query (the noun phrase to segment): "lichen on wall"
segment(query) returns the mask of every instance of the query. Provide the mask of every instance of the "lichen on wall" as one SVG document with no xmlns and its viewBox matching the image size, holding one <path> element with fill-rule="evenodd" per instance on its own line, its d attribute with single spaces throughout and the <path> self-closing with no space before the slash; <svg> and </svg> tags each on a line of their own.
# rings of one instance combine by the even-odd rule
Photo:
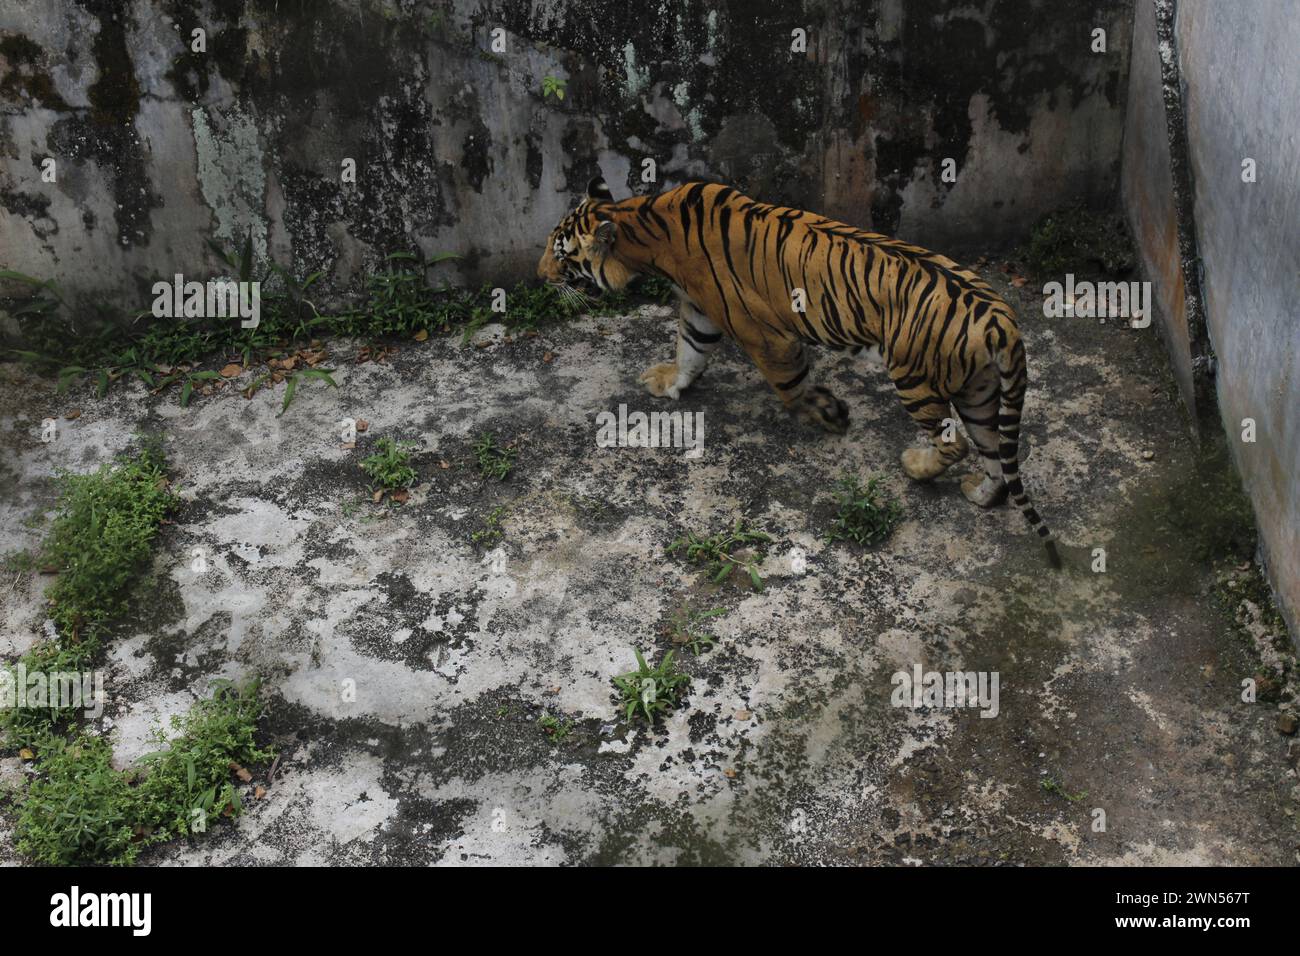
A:
<svg viewBox="0 0 1300 956">
<path fill-rule="evenodd" d="M 107 0 L 53 0 L 38 17 L 0 11 L 0 144 L 36 125 L 46 142 L 17 142 L 9 153 L 35 157 L 42 149 L 78 167 L 77 176 L 48 185 L 24 162 L 0 172 L 0 235 L 16 269 L 58 279 L 73 293 L 138 308 L 140 291 L 156 274 L 203 273 L 216 267 L 202 239 L 233 243 L 252 232 L 256 249 L 302 274 L 324 269 L 321 294 L 347 293 L 391 251 L 456 252 L 463 258 L 440 267 L 438 278 L 507 284 L 530 275 L 540 240 L 595 174 L 604 175 L 618 194 L 653 192 L 695 178 L 722 179 L 762 199 L 808 208 L 953 252 L 1019 240 L 1039 215 L 1068 201 L 1108 202 L 1115 186 L 1131 0 L 1104 0 L 1090 9 L 1044 8 L 1027 0 L 992 0 L 978 8 L 917 1 L 673 0 L 651 11 L 612 0 L 451 0 L 447 2 L 218 0 L 112 3 Z M 87 233 L 104 225 L 102 215 L 79 216 L 90 181 L 105 181 L 115 200 L 107 210 L 120 247 L 92 271 L 77 268 Z M 1111 31 L 1104 57 L 1088 50 L 1088 31 L 1097 23 Z M 939 176 L 945 156 L 959 164 L 956 185 Z M 356 163 L 355 184 L 340 177 L 345 159 Z M 546 77 L 561 81 L 564 97 L 544 91 Z"/>
<path fill-rule="evenodd" d="M 213 238 L 232 247 L 240 246 L 250 236 L 256 260 L 267 259 L 267 225 L 263 214 L 266 183 L 264 159 L 255 122 L 236 107 L 222 110 L 195 107 L 191 112 L 197 160 L 197 180 L 203 195 L 212 210 L 214 221 Z"/>
</svg>

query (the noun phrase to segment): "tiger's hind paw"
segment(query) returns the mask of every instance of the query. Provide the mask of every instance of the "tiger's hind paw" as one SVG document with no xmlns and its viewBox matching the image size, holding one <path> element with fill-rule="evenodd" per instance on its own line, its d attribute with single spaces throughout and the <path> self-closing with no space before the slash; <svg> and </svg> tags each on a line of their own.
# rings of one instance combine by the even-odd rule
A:
<svg viewBox="0 0 1300 956">
<path fill-rule="evenodd" d="M 949 466 L 937 449 L 932 448 L 909 448 L 902 452 L 901 459 L 902 468 L 909 478 L 919 482 L 927 482 L 944 473 Z"/>
<path fill-rule="evenodd" d="M 652 395 L 659 397 L 668 397 L 674 399 L 680 398 L 680 390 L 676 386 L 678 375 L 678 369 L 676 363 L 665 363 L 648 368 L 639 378 L 639 382 L 645 384 Z"/>
<path fill-rule="evenodd" d="M 801 419 L 809 423 L 819 425 L 832 433 L 841 434 L 848 430 L 849 417 L 847 405 L 822 386 L 814 386 L 806 391 L 800 398 L 796 407 L 796 412 Z"/>
<path fill-rule="evenodd" d="M 961 482 L 961 488 L 964 495 L 971 502 L 981 507 L 988 508 L 999 504 L 1006 498 L 1008 490 L 1005 481 L 994 479 L 981 472 L 975 472 L 965 476 Z"/>
</svg>

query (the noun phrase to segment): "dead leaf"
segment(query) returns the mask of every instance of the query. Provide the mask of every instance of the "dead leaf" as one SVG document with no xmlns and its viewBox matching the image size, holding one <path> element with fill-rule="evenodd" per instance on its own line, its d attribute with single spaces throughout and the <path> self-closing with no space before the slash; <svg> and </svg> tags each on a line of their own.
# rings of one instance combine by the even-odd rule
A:
<svg viewBox="0 0 1300 956">
<path fill-rule="evenodd" d="M 35 754 L 30 748 L 23 748 L 19 750 L 19 758 L 26 761 L 34 760 Z"/>
<path fill-rule="evenodd" d="M 345 450 L 353 450 L 356 446 L 356 442 L 343 442 L 340 447 Z"/>
<path fill-rule="evenodd" d="M 724 775 L 730 779 L 734 779 L 737 775 L 736 769 L 732 768 L 725 768 L 723 771 Z"/>
<path fill-rule="evenodd" d="M 746 721 L 750 720 L 752 716 L 752 712 L 746 709 L 742 709 L 735 712 L 734 716 L 736 720 L 742 721 Z"/>
<path fill-rule="evenodd" d="M 416 342 L 423 342 L 427 340 L 429 336 L 428 329 L 422 329 L 417 331 L 413 337 Z"/>
<path fill-rule="evenodd" d="M 400 504 L 406 503 L 409 499 L 409 492 L 405 489 L 400 489 L 391 493 L 391 499 Z"/>
<path fill-rule="evenodd" d="M 554 354 L 548 351 L 544 354 L 542 359 L 544 363 L 549 363 L 553 362 L 554 358 Z"/>
<path fill-rule="evenodd" d="M 252 781 L 252 774 L 246 769 L 231 760 L 229 767 L 233 771 L 240 781 L 246 783 Z"/>
<path fill-rule="evenodd" d="M 376 503 L 381 502 L 384 494 L 383 489 L 379 489 L 374 492 L 372 496 L 372 501 Z"/>
<path fill-rule="evenodd" d="M 220 370 L 220 375 L 225 378 L 232 378 L 240 375 L 243 371 L 242 366 L 236 363 L 232 363 L 227 365 Z"/>
<path fill-rule="evenodd" d="M 254 794 L 255 799 L 262 799 L 267 795 L 267 789 L 259 785 L 255 787 Z"/>
<path fill-rule="evenodd" d="M 450 463 L 444 460 L 440 460 L 439 465 L 441 469 L 445 470 L 450 468 Z"/>
<path fill-rule="evenodd" d="M 355 426 L 357 432 L 365 432 L 368 428 L 369 422 L 366 420 L 358 419 Z"/>
<path fill-rule="evenodd" d="M 66 413 L 65 418 L 67 420 L 74 420 L 80 417 L 81 413 L 81 409 L 73 409 Z"/>
<path fill-rule="evenodd" d="M 1010 283 L 1013 287 L 1018 288 L 1022 287 L 1026 284 L 1027 280 L 1024 276 L 1016 275 L 1010 281 Z"/>
</svg>

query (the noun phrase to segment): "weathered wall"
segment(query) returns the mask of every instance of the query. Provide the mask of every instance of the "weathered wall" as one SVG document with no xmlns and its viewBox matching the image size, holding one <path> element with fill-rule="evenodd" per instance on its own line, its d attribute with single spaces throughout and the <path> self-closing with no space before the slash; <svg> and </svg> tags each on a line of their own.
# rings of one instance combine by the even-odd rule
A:
<svg viewBox="0 0 1300 956">
<path fill-rule="evenodd" d="M 1258 515 L 1270 576 L 1288 611 L 1293 633 L 1300 633 L 1300 408 L 1300 111 L 1300 69 L 1296 69 L 1296 51 L 1300 49 L 1300 20 L 1293 5 L 1257 0 L 1230 5 L 1198 0 L 1179 3 L 1176 25 L 1186 87 L 1187 129 L 1194 180 L 1197 239 L 1202 258 L 1206 317 L 1216 357 L 1219 406 L 1239 466 Z M 1242 419 L 1249 417 L 1257 422 L 1258 438 L 1253 444 L 1240 441 Z M 1244 158 L 1256 160 L 1258 180 L 1249 184 L 1242 179 Z"/>
<path fill-rule="evenodd" d="M 1186 294 L 1171 171 L 1171 152 L 1162 84 L 1161 65 L 1156 30 L 1155 5 L 1149 0 L 1139 0 L 1135 12 L 1121 175 L 1122 200 L 1145 277 L 1152 282 L 1155 322 L 1170 356 L 1172 369 L 1184 403 L 1190 409 L 1195 409 L 1191 340 L 1186 307 Z"/>
<path fill-rule="evenodd" d="M 1300 631 L 1300 389 L 1300 139 L 1300 71 L 1294 66 L 1300 43 L 1300 21 L 1291 5 L 1262 0 L 1225 4 L 1207 0 L 1144 0 L 1137 11 L 1123 179 L 1125 203 L 1142 251 L 1149 278 L 1160 288 L 1166 335 L 1184 391 L 1190 387 L 1189 344 L 1194 354 L 1198 332 L 1181 309 L 1182 282 L 1194 276 L 1199 264 L 1179 261 L 1169 171 L 1169 149 L 1164 137 L 1159 73 L 1148 50 L 1155 9 L 1171 15 L 1173 47 L 1159 52 L 1181 64 L 1181 82 L 1175 107 L 1184 113 L 1186 157 L 1173 157 L 1190 165 L 1192 227 L 1198 252 L 1206 336 L 1215 359 L 1215 398 L 1231 448 L 1256 512 L 1269 576 L 1294 634 Z M 1256 441 L 1243 441 L 1243 419 L 1255 421 Z M 1243 160 L 1255 161 L 1255 182 L 1243 181 Z"/>
<path fill-rule="evenodd" d="M 956 253 L 1018 240 L 1040 214 L 1076 198 L 1099 204 L 1112 199 L 1117 179 L 1132 0 L 1103 0 L 1082 6 L 1003 0 L 957 6 L 933 0 L 808 0 L 802 6 L 777 0 L 684 0 L 652 9 L 618 0 L 560 2 L 367 0 L 0 0 L 0 265 L 58 281 L 67 289 L 139 309 L 158 275 L 212 271 L 207 236 L 231 244 L 251 230 L 257 249 L 304 272 L 325 268 L 334 289 L 354 287 L 361 270 L 398 248 L 459 252 L 467 257 L 445 274 L 466 281 L 510 281 L 530 274 L 541 240 L 592 174 L 603 173 L 617 191 L 649 191 L 696 177 L 724 178 L 766 199 L 798 204 Z M 563 101 L 542 95 L 546 75 L 568 82 Z M 646 156 L 658 162 L 659 184 L 645 186 L 638 176 Z M 357 184 L 340 184 L 342 158 L 357 159 Z M 500 24 L 508 33 L 505 53 L 492 53 L 490 31 Z M 791 54 L 791 30 L 807 29 L 807 54 Z M 57 159 L 58 183 L 40 181 L 40 162 Z M 207 30 L 207 53 L 188 50 L 194 28 Z M 1091 30 L 1106 28 L 1108 52 L 1093 53 Z M 957 183 L 942 181 L 942 158 L 957 160 Z"/>
</svg>

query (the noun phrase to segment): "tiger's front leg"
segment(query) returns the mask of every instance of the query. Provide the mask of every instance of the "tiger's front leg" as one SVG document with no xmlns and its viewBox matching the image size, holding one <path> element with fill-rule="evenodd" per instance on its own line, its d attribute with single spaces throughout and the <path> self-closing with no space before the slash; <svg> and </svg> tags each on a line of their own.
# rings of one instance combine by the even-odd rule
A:
<svg viewBox="0 0 1300 956">
<path fill-rule="evenodd" d="M 824 386 L 810 384 L 809 377 L 810 367 L 803 344 L 797 339 L 773 335 L 768 331 L 759 329 L 741 342 L 744 348 L 788 410 L 805 422 L 819 426 L 833 433 L 840 434 L 847 430 L 849 418 L 847 405 Z"/>
<path fill-rule="evenodd" d="M 713 322 L 691 303 L 683 300 L 680 307 L 675 362 L 656 365 L 646 370 L 638 380 L 646 385 L 651 394 L 661 397 L 679 398 L 682 391 L 690 387 L 703 371 L 711 354 L 722 338 L 722 333 Z"/>
</svg>

